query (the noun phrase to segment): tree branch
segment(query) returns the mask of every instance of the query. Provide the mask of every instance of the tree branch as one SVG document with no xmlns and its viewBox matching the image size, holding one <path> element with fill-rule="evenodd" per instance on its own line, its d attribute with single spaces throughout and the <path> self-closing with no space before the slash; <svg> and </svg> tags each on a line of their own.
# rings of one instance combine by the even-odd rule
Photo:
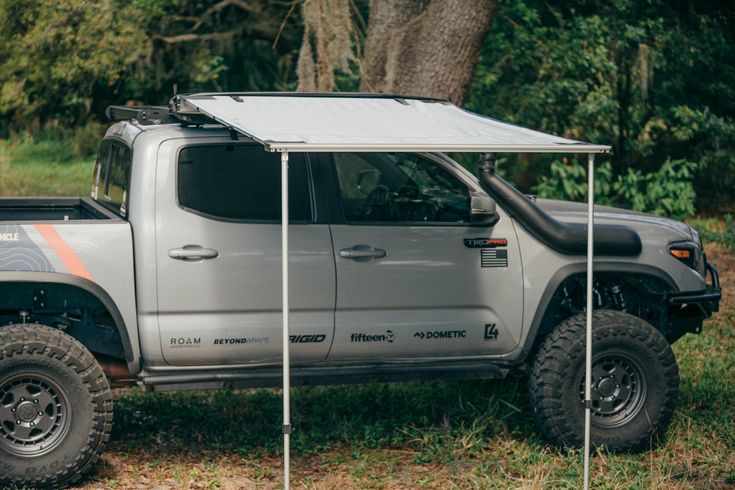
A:
<svg viewBox="0 0 735 490">
<path fill-rule="evenodd" d="M 156 36 L 157 39 L 167 44 L 174 44 L 186 42 L 218 40 L 230 39 L 241 35 L 245 29 L 242 27 L 228 31 L 212 33 L 200 34 L 190 33 L 172 36 Z"/>
<path fill-rule="evenodd" d="M 193 32 L 203 25 L 205 19 L 218 12 L 230 6 L 235 6 L 245 11 L 252 13 L 260 13 L 261 9 L 243 0 L 223 0 L 208 9 L 200 16 L 198 20 L 191 29 Z"/>
</svg>

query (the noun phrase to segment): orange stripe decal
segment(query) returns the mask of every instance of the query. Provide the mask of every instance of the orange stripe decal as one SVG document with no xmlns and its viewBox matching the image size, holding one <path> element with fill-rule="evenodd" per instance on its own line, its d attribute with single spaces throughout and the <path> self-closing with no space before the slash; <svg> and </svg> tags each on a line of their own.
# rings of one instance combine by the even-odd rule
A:
<svg viewBox="0 0 735 490">
<path fill-rule="evenodd" d="M 91 275 L 85 266 L 76 254 L 63 239 L 53 225 L 47 224 L 35 224 L 34 227 L 54 250 L 70 273 L 84 278 L 89 280 L 93 280 Z"/>
</svg>

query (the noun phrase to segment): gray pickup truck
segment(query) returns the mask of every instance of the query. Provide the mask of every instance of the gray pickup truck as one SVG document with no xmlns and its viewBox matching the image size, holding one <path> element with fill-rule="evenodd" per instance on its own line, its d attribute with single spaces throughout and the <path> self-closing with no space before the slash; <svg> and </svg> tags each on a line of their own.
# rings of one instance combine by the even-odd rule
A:
<svg viewBox="0 0 735 490">
<path fill-rule="evenodd" d="M 166 108 L 112 108 L 107 112 L 114 121 L 101 143 L 94 168 L 91 198 L 0 198 L 0 485 L 63 486 L 78 480 L 96 461 L 111 433 L 113 406 L 110 387 L 136 385 L 153 392 L 281 385 L 280 157 L 214 121 L 179 119 Z M 556 445 L 575 446 L 582 441 L 585 304 L 585 205 L 525 196 L 495 174 L 492 157 L 486 155 L 476 177 L 442 153 L 292 153 L 290 166 L 291 336 L 292 378 L 298 383 L 360 382 L 444 378 L 502 378 L 512 369 L 527 370 L 531 405 L 541 433 Z M 596 210 L 592 443 L 621 451 L 645 450 L 665 431 L 675 408 L 679 379 L 670 344 L 688 332 L 701 332 L 703 320 L 719 308 L 720 292 L 716 269 L 706 261 L 698 232 L 678 221 L 600 206 Z"/>
</svg>

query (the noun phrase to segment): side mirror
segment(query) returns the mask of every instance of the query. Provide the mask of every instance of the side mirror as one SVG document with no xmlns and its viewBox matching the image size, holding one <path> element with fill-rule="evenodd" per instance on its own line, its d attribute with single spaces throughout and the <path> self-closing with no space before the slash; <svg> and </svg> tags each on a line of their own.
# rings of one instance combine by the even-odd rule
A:
<svg viewBox="0 0 735 490">
<path fill-rule="evenodd" d="M 475 224 L 492 225 L 497 221 L 498 217 L 496 210 L 496 203 L 491 197 L 484 192 L 480 191 L 471 191 L 470 196 L 470 223 Z"/>
</svg>

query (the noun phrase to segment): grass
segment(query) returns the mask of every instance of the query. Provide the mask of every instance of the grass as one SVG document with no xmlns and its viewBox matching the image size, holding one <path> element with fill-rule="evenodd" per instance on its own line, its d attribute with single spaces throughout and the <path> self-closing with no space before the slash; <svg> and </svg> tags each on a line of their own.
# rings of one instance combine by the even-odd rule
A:
<svg viewBox="0 0 735 490">
<path fill-rule="evenodd" d="M 88 195 L 91 187 L 94 156 L 80 156 L 71 145 L 57 139 L 35 140 L 27 136 L 0 141 L 0 196 L 73 196 Z"/>
<path fill-rule="evenodd" d="M 293 389 L 293 482 L 295 488 L 322 489 L 381 488 L 434 488 L 523 489 L 580 488 L 583 455 L 578 451 L 557 449 L 538 437 L 531 416 L 522 375 L 502 381 L 433 382 L 297 388 Z M 279 488 L 281 477 L 280 392 L 272 389 L 152 394 L 133 389 L 117 393 L 114 433 L 110 445 L 94 473 L 76 488 L 84 489 L 185 488 Z M 592 460 L 593 489 L 735 489 L 735 260 L 735 252 L 716 244 L 706 247 L 709 260 L 718 264 L 725 293 L 722 310 L 706 323 L 702 335 L 687 335 L 673 346 L 681 369 L 681 401 L 666 438 L 655 450 L 639 455 L 615 455 L 599 450 Z M 18 140 L 0 142 L 0 195 L 87 195 L 93 158 L 80 158 L 77 152 L 59 143 Z M 701 220 L 692 224 L 726 236 L 728 227 L 716 220 Z"/>
</svg>

